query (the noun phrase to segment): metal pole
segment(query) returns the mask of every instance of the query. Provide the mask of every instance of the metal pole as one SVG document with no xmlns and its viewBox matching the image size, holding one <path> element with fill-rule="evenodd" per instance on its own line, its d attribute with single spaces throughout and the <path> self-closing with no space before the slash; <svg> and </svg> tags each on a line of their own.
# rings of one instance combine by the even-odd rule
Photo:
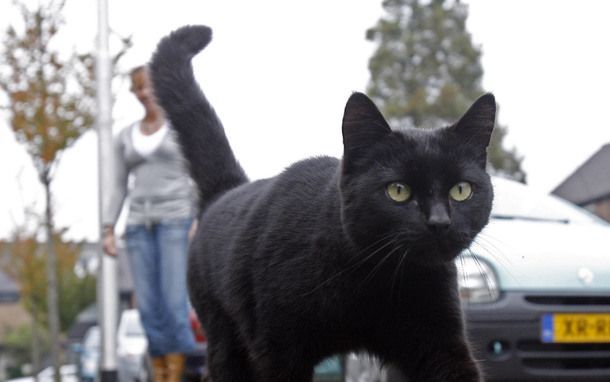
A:
<svg viewBox="0 0 610 382">
<path fill-rule="evenodd" d="M 107 0 L 98 0 L 98 25 L 96 71 L 97 95 L 97 120 L 98 138 L 99 196 L 100 238 L 102 238 L 102 223 L 106 214 L 107 188 L 111 183 L 113 166 L 112 133 L 112 102 L 111 87 L 112 69 L 108 46 L 108 7 Z M 118 309 L 117 266 L 117 258 L 103 254 L 100 244 L 101 267 L 98 277 L 98 297 L 97 301 L 98 309 L 98 319 L 100 323 L 102 338 L 102 349 L 100 367 L 100 382 L 117 382 L 117 349 L 116 338 Z"/>
</svg>

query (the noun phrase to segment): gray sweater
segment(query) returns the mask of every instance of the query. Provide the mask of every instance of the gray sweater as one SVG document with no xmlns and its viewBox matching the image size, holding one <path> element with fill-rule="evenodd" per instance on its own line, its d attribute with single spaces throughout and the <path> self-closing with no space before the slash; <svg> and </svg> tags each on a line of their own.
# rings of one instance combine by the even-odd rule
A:
<svg viewBox="0 0 610 382">
<path fill-rule="evenodd" d="M 114 225 L 119 217 L 125 199 L 129 198 L 129 210 L 127 218 L 127 224 L 144 224 L 148 225 L 163 221 L 174 219 L 193 217 L 196 211 L 197 201 L 197 194 L 193 183 L 187 172 L 186 164 L 176 139 L 176 132 L 170 128 L 158 147 L 146 156 L 141 155 L 134 147 L 132 129 L 139 129 L 139 121 L 122 130 L 114 140 L 114 178 L 107 194 L 108 198 L 104 204 L 103 225 Z"/>
</svg>

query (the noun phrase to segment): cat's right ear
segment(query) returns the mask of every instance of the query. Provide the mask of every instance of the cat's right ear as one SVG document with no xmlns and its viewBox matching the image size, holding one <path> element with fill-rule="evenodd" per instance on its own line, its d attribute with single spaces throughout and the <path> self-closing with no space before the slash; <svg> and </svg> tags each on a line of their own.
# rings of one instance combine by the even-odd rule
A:
<svg viewBox="0 0 610 382">
<path fill-rule="evenodd" d="M 356 161 L 360 156 L 362 151 L 369 147 L 391 133 L 391 129 L 379 110 L 369 97 L 362 93 L 356 92 L 349 97 L 344 112 L 342 128 L 344 149 L 344 169 L 345 171 L 352 161 Z"/>
</svg>

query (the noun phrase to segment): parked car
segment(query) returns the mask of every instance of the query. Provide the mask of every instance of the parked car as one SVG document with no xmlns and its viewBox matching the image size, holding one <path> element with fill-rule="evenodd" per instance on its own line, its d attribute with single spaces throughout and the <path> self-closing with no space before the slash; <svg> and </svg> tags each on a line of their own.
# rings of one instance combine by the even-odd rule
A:
<svg viewBox="0 0 610 382">
<path fill-rule="evenodd" d="M 60 374 L 62 382 L 78 382 L 77 370 L 77 366 L 72 364 L 69 364 L 60 366 Z M 54 382 L 54 371 L 52 367 L 47 367 L 40 372 L 37 376 L 38 382 Z"/>
<path fill-rule="evenodd" d="M 149 373 L 147 365 L 147 341 L 140 319 L 139 312 L 135 309 L 129 309 L 122 312 L 119 322 L 117 333 L 117 373 L 120 382 L 143 382 L 147 381 L 149 377 Z"/>
<path fill-rule="evenodd" d="M 610 380 L 610 225 L 586 211 L 556 197 L 535 192 L 523 184 L 495 178 L 494 184 L 496 193 L 491 222 L 457 264 L 461 272 L 460 282 L 469 333 L 488 380 L 537 380 L 541 381 Z"/>
<path fill-rule="evenodd" d="M 117 334 L 117 342 L 118 346 L 117 355 L 117 368 L 119 381 L 124 382 L 145 382 L 150 380 L 152 376 L 150 362 L 147 351 L 148 344 L 146 338 L 140 319 L 139 312 L 135 309 L 129 309 L 122 312 Z M 191 311 L 189 317 L 197 345 L 196 350 L 186 356 L 184 374 L 184 381 L 200 382 L 207 374 L 206 363 L 206 348 L 207 342 L 203 331 L 195 313 Z"/>
<path fill-rule="evenodd" d="M 37 378 L 31 377 L 24 377 L 12 379 L 5 382 L 35 382 L 37 379 L 37 382 L 54 382 L 54 372 L 53 367 L 47 367 L 41 371 L 37 374 Z M 77 373 L 78 369 L 76 365 L 70 364 L 60 366 L 60 374 L 62 382 L 77 382 L 79 381 Z"/>
<path fill-rule="evenodd" d="M 101 335 L 100 327 L 96 325 L 89 328 L 85 334 L 82 343 L 77 346 L 75 350 L 78 355 L 78 374 L 81 382 L 93 382 L 98 380 L 99 363 L 101 347 L 100 343 Z"/>
<path fill-rule="evenodd" d="M 455 261 L 459 272 L 459 284 L 468 332 L 476 354 L 488 381 L 610 381 L 610 225 L 587 211 L 554 196 L 537 192 L 525 185 L 500 178 L 493 178 L 495 197 L 490 224 L 476 237 L 474 244 Z M 348 381 L 353 382 L 405 382 L 395 369 L 385 370 L 380 374 L 370 371 L 379 368 L 361 357 L 348 357 Z"/>
</svg>

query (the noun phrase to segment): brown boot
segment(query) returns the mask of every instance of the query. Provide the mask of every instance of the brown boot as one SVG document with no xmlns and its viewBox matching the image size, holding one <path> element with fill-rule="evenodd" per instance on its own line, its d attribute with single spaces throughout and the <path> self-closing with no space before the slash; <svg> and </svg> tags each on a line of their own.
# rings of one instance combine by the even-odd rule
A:
<svg viewBox="0 0 610 382">
<path fill-rule="evenodd" d="M 153 382 L 167 382 L 168 370 L 166 359 L 163 355 L 158 357 L 152 357 L 151 360 L 153 378 L 152 379 Z"/>
<path fill-rule="evenodd" d="M 185 355 L 178 353 L 166 354 L 165 358 L 167 366 L 168 373 L 167 382 L 181 382 L 184 367 L 185 359 Z"/>
</svg>

